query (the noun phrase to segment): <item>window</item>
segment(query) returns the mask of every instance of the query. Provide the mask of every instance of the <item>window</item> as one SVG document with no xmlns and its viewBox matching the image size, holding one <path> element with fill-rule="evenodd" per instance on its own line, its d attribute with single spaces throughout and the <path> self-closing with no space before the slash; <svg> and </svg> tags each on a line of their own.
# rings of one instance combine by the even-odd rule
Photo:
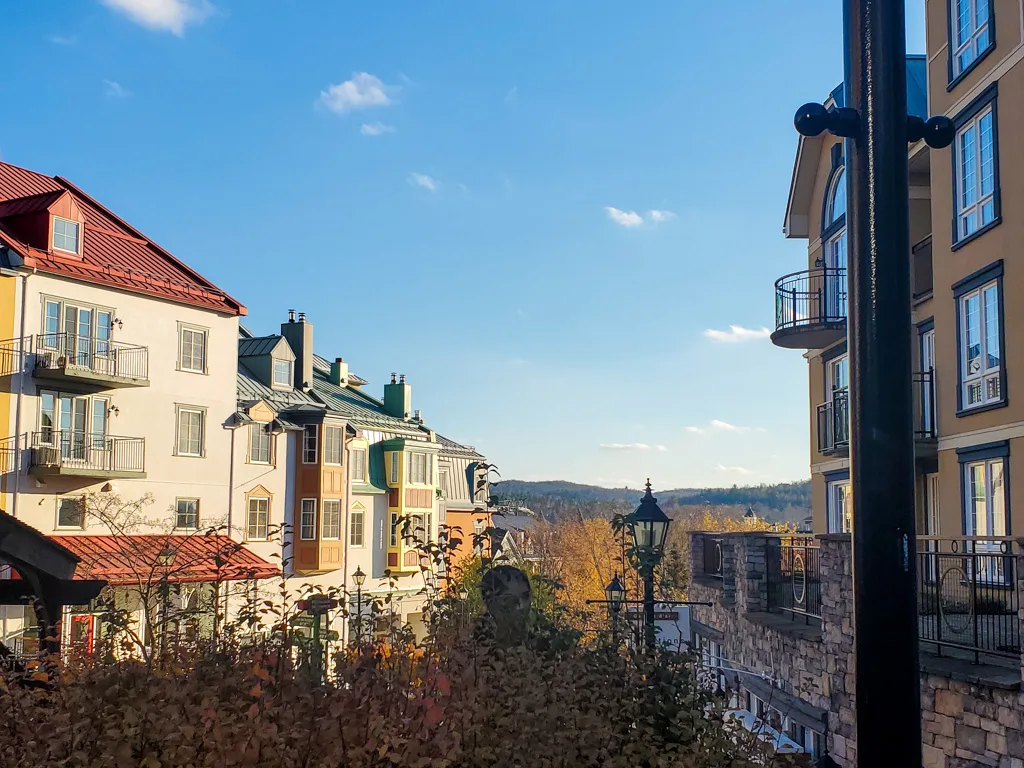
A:
<svg viewBox="0 0 1024 768">
<path fill-rule="evenodd" d="M 202 373 L 206 373 L 206 355 L 207 331 L 183 326 L 179 326 L 179 369 L 183 371 Z"/>
<path fill-rule="evenodd" d="M 68 302 L 58 298 L 44 298 L 43 303 L 43 333 L 39 340 L 40 349 L 59 350 L 69 355 L 69 360 L 76 365 L 92 368 L 110 365 L 105 361 L 110 355 L 110 346 L 114 313 L 113 309 Z M 101 368 L 101 372 L 108 372 L 108 368 Z"/>
<path fill-rule="evenodd" d="M 321 537 L 324 539 L 341 539 L 341 504 L 340 500 L 324 500 L 322 504 L 322 524 Z"/>
<path fill-rule="evenodd" d="M 292 361 L 275 359 L 273 362 L 273 384 L 277 386 L 291 386 L 293 381 L 293 374 L 292 376 L 293 365 Z"/>
<path fill-rule="evenodd" d="M 960 331 L 961 409 L 964 410 L 1003 401 L 1001 353 L 999 282 L 993 281 L 959 297 Z"/>
<path fill-rule="evenodd" d="M 201 457 L 204 452 L 204 430 L 205 410 L 201 409 L 179 406 L 177 414 L 177 425 L 176 454 L 180 456 Z"/>
<path fill-rule="evenodd" d="M 840 168 L 836 174 L 830 190 L 830 198 L 828 203 L 826 219 L 826 227 L 838 224 L 842 219 L 844 222 L 847 209 L 847 189 L 845 178 L 844 169 Z"/>
<path fill-rule="evenodd" d="M 852 497 L 850 480 L 847 478 L 828 482 L 827 491 L 828 533 L 852 533 Z"/>
<path fill-rule="evenodd" d="M 1005 536 L 1007 527 L 1004 475 L 1004 458 L 999 457 L 964 464 L 967 513 L 965 517 L 965 534 L 971 536 Z"/>
<path fill-rule="evenodd" d="M 72 528 L 83 529 L 85 526 L 85 501 L 84 497 L 63 497 L 57 499 L 57 528 Z"/>
<path fill-rule="evenodd" d="M 180 498 L 176 500 L 176 510 L 175 527 L 181 529 L 198 529 L 198 514 L 199 500 L 195 498 Z"/>
<path fill-rule="evenodd" d="M 847 389 L 849 385 L 849 357 L 847 353 L 842 355 L 827 362 L 827 375 L 826 380 L 827 390 L 826 395 L 831 398 L 837 391 Z"/>
<path fill-rule="evenodd" d="M 81 225 L 76 222 L 58 217 L 54 217 L 53 222 L 53 249 L 79 254 L 80 250 L 80 237 Z"/>
<path fill-rule="evenodd" d="M 343 428 L 335 426 L 325 426 L 324 431 L 324 464 L 341 465 L 342 461 L 343 439 Z"/>
<path fill-rule="evenodd" d="M 823 225 L 824 289 L 821 311 L 824 319 L 837 321 L 847 316 L 845 271 L 847 266 L 847 235 L 846 224 L 847 188 L 844 169 L 840 166 L 834 173 L 834 177 L 827 200 Z"/>
<path fill-rule="evenodd" d="M 418 452 L 410 453 L 409 478 L 409 482 L 416 484 L 426 484 L 428 481 L 428 458 L 427 454 Z"/>
<path fill-rule="evenodd" d="M 390 482 L 392 484 L 398 484 L 399 480 L 399 452 L 396 451 L 391 453 Z"/>
<path fill-rule="evenodd" d="M 366 476 L 366 449 L 355 449 L 350 452 L 351 472 L 351 478 L 353 482 L 365 483 L 367 479 Z"/>
<path fill-rule="evenodd" d="M 954 79 L 964 73 L 991 48 L 993 41 L 990 29 L 990 0 L 950 0 L 950 30 L 952 38 L 950 42 L 951 74 Z"/>
<path fill-rule="evenodd" d="M 316 536 L 316 499 L 304 499 L 301 501 L 300 524 L 300 538 L 303 540 L 315 540 Z"/>
<path fill-rule="evenodd" d="M 390 515 L 390 529 L 389 546 L 393 548 L 398 546 L 398 526 L 399 516 L 397 512 L 392 512 Z"/>
<path fill-rule="evenodd" d="M 303 433 L 303 463 L 310 464 L 315 464 L 318 460 L 318 425 L 305 425 Z"/>
<path fill-rule="evenodd" d="M 350 518 L 350 546 L 356 547 L 360 547 L 364 546 L 365 509 L 358 504 L 353 507 Z"/>
<path fill-rule="evenodd" d="M 250 425 L 250 446 L 249 459 L 250 463 L 258 463 L 269 464 L 271 460 L 271 447 L 272 441 L 269 424 L 259 423 L 254 423 Z"/>
<path fill-rule="evenodd" d="M 994 106 L 990 104 L 960 126 L 957 131 L 955 152 L 956 172 L 955 194 L 957 216 L 956 231 L 956 241 L 962 240 L 994 222 L 998 215 L 997 207 L 996 138 Z"/>
<path fill-rule="evenodd" d="M 263 497 L 251 497 L 248 501 L 247 536 L 248 540 L 266 540 L 268 536 L 269 508 L 270 499 Z"/>
</svg>

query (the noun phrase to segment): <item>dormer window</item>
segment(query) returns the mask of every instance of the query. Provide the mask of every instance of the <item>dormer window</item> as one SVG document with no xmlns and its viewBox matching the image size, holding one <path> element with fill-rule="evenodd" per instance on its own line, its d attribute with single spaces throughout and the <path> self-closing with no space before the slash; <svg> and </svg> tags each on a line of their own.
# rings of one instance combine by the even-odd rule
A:
<svg viewBox="0 0 1024 768">
<path fill-rule="evenodd" d="M 286 360 L 275 359 L 273 362 L 273 382 L 274 386 L 291 387 L 293 379 L 293 362 Z"/>
<path fill-rule="evenodd" d="M 53 218 L 53 249 L 78 254 L 80 253 L 81 237 L 81 225 L 77 222 L 57 217 Z"/>
</svg>

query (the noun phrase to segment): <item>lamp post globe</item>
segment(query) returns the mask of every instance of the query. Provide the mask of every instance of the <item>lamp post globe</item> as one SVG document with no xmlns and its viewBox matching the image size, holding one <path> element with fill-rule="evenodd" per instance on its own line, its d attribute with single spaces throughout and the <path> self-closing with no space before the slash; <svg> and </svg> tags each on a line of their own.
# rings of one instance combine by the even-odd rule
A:
<svg viewBox="0 0 1024 768">
<path fill-rule="evenodd" d="M 366 575 L 361 569 L 361 567 L 357 567 L 356 571 L 353 574 L 353 580 L 357 587 L 361 587 L 365 583 Z"/>
<path fill-rule="evenodd" d="M 629 518 L 629 526 L 639 563 L 639 569 L 644 582 L 644 630 L 645 644 L 648 651 L 653 651 L 656 644 L 654 598 L 654 571 L 662 557 L 669 527 L 671 520 L 661 509 L 652 493 L 651 484 L 648 478 L 645 494 L 639 506 Z"/>
<path fill-rule="evenodd" d="M 611 582 L 606 586 L 605 591 L 608 604 L 610 609 L 613 614 L 618 614 L 624 604 L 626 591 L 620 580 L 619 576 L 617 573 Z"/>
</svg>

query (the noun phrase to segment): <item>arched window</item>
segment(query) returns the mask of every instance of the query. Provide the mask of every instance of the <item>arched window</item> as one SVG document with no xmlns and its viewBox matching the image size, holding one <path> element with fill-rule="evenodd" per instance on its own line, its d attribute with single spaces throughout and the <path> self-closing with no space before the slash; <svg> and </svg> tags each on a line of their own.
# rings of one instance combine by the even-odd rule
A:
<svg viewBox="0 0 1024 768">
<path fill-rule="evenodd" d="M 823 257 L 817 264 L 825 268 L 824 277 L 824 316 L 830 320 L 845 318 L 847 312 L 846 303 L 847 232 L 846 225 L 847 201 L 847 188 L 843 166 L 838 166 L 833 171 L 824 208 L 822 227 L 823 249 Z"/>
<path fill-rule="evenodd" d="M 832 185 L 829 191 L 830 196 L 828 204 L 826 208 L 827 214 L 823 229 L 826 229 L 840 220 L 846 215 L 847 205 L 847 198 L 844 169 L 840 168 L 835 175 Z"/>
</svg>

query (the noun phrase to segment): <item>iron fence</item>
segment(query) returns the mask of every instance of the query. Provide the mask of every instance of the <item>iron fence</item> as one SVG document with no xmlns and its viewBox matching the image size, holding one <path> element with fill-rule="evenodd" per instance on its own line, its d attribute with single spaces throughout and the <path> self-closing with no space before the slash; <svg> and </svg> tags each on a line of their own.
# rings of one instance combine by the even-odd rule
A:
<svg viewBox="0 0 1024 768">
<path fill-rule="evenodd" d="M 724 562 L 723 537 L 717 537 L 705 536 L 703 539 L 703 575 L 719 579 L 723 577 L 723 566 Z"/>
<path fill-rule="evenodd" d="M 148 380 L 148 347 L 127 344 L 98 337 L 77 335 L 73 333 L 39 334 L 36 338 L 36 366 L 43 368 L 82 368 L 96 374 L 138 380 Z"/>
<path fill-rule="evenodd" d="M 825 267 L 793 273 L 777 280 L 775 285 L 776 295 L 776 330 L 808 325 L 845 322 L 847 317 L 847 294 L 846 269 Z"/>
<path fill-rule="evenodd" d="M 945 650 L 967 652 L 977 663 L 983 655 L 1018 657 L 1021 652 L 1019 606 L 1015 545 L 1012 540 L 1001 538 L 969 537 L 955 540 L 919 536 L 919 584 L 918 597 L 919 635 L 922 642 L 932 645 L 940 654 Z"/>
<path fill-rule="evenodd" d="M 25 361 L 27 356 L 31 351 L 31 337 L 17 338 L 0 341 L 0 376 L 9 376 L 22 372 L 25 368 Z"/>
<path fill-rule="evenodd" d="M 91 471 L 100 473 L 115 472 L 143 472 L 145 464 L 145 438 L 121 437 L 103 434 L 72 431 L 46 430 L 32 433 L 30 467 L 64 468 L 82 473 Z"/>
<path fill-rule="evenodd" d="M 808 621 L 821 618 L 821 605 L 822 589 L 820 549 L 812 537 L 787 536 L 768 538 L 767 564 L 768 609 L 787 612 Z"/>
<path fill-rule="evenodd" d="M 849 419 L 850 415 L 849 400 L 849 389 L 845 387 L 834 391 L 831 400 L 818 406 L 817 411 L 817 423 L 818 449 L 820 453 L 826 454 L 848 449 L 850 441 Z"/>
</svg>

